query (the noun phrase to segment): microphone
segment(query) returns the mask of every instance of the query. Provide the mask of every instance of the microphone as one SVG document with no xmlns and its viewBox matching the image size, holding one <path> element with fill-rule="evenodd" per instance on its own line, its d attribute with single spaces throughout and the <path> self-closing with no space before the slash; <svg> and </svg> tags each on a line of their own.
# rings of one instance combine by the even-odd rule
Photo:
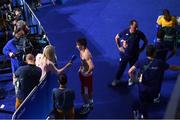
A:
<svg viewBox="0 0 180 120">
<path fill-rule="evenodd" d="M 72 55 L 71 60 L 70 58 L 69 62 L 73 63 L 73 61 L 78 57 L 76 55 Z"/>
</svg>

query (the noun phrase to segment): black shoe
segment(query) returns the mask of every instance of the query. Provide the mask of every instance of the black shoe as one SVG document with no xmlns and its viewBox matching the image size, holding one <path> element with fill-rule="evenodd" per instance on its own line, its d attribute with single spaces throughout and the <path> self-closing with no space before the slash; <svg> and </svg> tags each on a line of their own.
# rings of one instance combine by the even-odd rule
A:
<svg viewBox="0 0 180 120">
<path fill-rule="evenodd" d="M 89 103 L 90 110 L 93 110 L 94 106 L 94 103 L 92 102 L 93 103 Z"/>
<path fill-rule="evenodd" d="M 81 108 L 79 113 L 84 115 L 85 114 L 89 113 L 90 111 L 90 107 L 88 106 L 83 105 Z"/>
</svg>

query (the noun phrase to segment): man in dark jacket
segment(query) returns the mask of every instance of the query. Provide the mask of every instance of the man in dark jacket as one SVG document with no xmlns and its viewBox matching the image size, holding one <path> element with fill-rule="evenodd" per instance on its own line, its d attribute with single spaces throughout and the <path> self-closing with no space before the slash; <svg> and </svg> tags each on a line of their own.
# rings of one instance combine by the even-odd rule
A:
<svg viewBox="0 0 180 120">
<path fill-rule="evenodd" d="M 26 61 L 27 65 L 19 67 L 16 71 L 15 74 L 16 81 L 15 79 L 15 85 L 17 89 L 16 98 L 16 103 L 15 108 L 17 109 L 23 101 L 29 94 L 32 90 L 33 88 L 39 84 L 40 76 L 41 78 L 42 70 L 40 68 L 35 65 L 35 59 L 33 55 L 31 54 L 27 54 L 26 59 Z"/>
<path fill-rule="evenodd" d="M 139 90 L 140 108 L 140 113 L 142 114 L 143 118 L 147 119 L 148 117 L 148 109 L 151 103 L 153 103 L 153 101 L 157 94 L 157 92 L 159 89 L 159 82 L 160 82 L 163 75 L 164 71 L 169 69 L 174 71 L 176 70 L 180 70 L 180 66 L 172 65 L 167 64 L 166 62 L 155 58 L 156 50 L 156 49 L 153 45 L 149 45 L 148 47 L 147 45 L 146 53 L 147 57 L 145 59 L 139 60 L 130 68 L 128 72 L 131 79 L 134 80 L 135 78 L 134 74 L 135 74 L 136 69 L 140 69 L 138 70 L 141 71 L 142 76 L 142 80 L 138 82 L 140 82 L 138 86 Z"/>
</svg>

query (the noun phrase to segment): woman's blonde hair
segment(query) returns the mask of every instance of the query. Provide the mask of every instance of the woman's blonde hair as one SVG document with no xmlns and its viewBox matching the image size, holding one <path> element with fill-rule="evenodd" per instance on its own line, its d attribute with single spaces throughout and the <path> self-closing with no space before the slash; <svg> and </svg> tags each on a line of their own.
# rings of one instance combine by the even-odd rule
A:
<svg viewBox="0 0 180 120">
<path fill-rule="evenodd" d="M 54 64 L 56 62 L 56 58 L 55 51 L 54 47 L 52 45 L 48 45 L 44 48 L 43 53 L 43 57 L 44 57 L 53 62 Z"/>
</svg>

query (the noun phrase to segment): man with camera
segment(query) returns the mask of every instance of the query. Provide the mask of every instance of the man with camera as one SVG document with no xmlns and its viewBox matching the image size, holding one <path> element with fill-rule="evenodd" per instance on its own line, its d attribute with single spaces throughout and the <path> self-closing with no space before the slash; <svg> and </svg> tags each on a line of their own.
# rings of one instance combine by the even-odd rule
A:
<svg viewBox="0 0 180 120">
<path fill-rule="evenodd" d="M 26 35 L 27 35 L 29 30 L 25 22 L 21 20 L 17 22 L 17 29 L 15 31 L 14 37 L 6 43 L 6 44 L 3 49 L 3 54 L 4 54 L 10 57 L 11 61 L 11 64 L 13 76 L 13 83 L 15 82 L 14 79 L 14 73 L 17 69 L 18 67 L 23 65 L 24 64 L 24 60 L 23 60 L 25 55 L 31 52 L 32 48 L 32 46 L 30 42 L 26 39 Z"/>
<path fill-rule="evenodd" d="M 148 110 L 149 106 L 153 103 L 154 99 L 156 96 L 159 89 L 159 82 L 160 82 L 162 77 L 165 70 L 169 69 L 174 71 L 179 70 L 180 70 L 180 66 L 172 65 L 167 64 L 166 62 L 155 58 L 156 52 L 156 47 L 153 45 L 148 45 L 146 49 L 146 55 L 147 57 L 145 59 L 139 60 L 130 68 L 128 72 L 131 79 L 137 81 L 135 77 L 135 72 L 137 72 L 137 70 L 141 71 L 142 77 L 141 82 L 139 79 L 139 86 L 138 84 L 139 90 L 139 94 L 140 106 L 139 111 L 141 114 L 141 118 L 143 118 L 147 119 L 148 117 Z"/>
</svg>

